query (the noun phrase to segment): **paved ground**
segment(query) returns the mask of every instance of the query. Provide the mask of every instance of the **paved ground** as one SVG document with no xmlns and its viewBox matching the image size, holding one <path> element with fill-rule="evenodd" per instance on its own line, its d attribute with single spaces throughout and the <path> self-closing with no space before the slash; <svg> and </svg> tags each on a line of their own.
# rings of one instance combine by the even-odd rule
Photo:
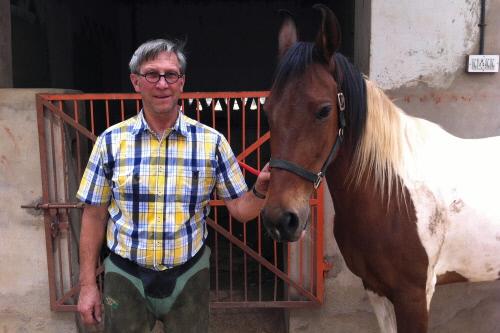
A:
<svg viewBox="0 0 500 333">
<path fill-rule="evenodd" d="M 217 309 L 211 311 L 209 333 L 285 333 L 285 327 L 284 323 L 283 310 L 279 309 Z M 158 333 L 163 332 L 162 326 L 159 322 L 153 331 L 153 333 Z"/>
</svg>

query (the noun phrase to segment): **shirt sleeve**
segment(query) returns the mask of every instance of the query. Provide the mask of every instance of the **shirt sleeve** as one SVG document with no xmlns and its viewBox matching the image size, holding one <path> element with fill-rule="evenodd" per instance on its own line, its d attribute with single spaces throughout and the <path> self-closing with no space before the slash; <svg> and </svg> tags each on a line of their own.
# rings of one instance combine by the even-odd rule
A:
<svg viewBox="0 0 500 333">
<path fill-rule="evenodd" d="M 77 193 L 76 195 L 77 199 L 91 205 L 101 205 L 107 203 L 109 203 L 111 195 L 111 187 L 105 171 L 106 165 L 104 160 L 105 152 L 105 145 L 103 137 L 99 136 L 94 146 L 91 154 Z"/>
<path fill-rule="evenodd" d="M 236 199 L 245 193 L 248 189 L 237 160 L 227 140 L 221 134 L 217 147 L 216 157 L 217 161 L 216 174 L 217 181 L 216 182 L 216 191 L 218 196 L 223 199 Z"/>
</svg>

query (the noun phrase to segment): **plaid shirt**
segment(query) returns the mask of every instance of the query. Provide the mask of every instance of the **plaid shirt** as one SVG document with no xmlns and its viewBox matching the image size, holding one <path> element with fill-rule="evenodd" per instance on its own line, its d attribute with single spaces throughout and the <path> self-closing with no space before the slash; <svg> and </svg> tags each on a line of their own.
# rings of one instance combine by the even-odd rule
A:
<svg viewBox="0 0 500 333">
<path fill-rule="evenodd" d="M 191 119 L 180 112 L 176 122 L 170 133 L 159 140 L 150 129 L 142 112 L 135 116 L 109 128 L 99 136 L 95 144 L 77 194 L 78 199 L 90 205 L 100 205 L 107 204 L 110 217 L 107 226 L 107 245 L 113 252 L 142 266 L 156 270 L 163 270 L 184 263 L 197 253 L 207 236 L 206 218 L 210 212 L 209 200 L 214 187 L 218 196 L 223 199 L 235 199 L 248 190 L 236 159 L 226 139 L 215 130 Z"/>
</svg>

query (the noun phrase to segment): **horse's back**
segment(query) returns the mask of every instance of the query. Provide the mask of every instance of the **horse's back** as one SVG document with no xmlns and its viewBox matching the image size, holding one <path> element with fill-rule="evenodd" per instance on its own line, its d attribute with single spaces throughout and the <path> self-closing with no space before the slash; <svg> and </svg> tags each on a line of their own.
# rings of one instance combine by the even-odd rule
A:
<svg viewBox="0 0 500 333">
<path fill-rule="evenodd" d="M 419 128 L 426 127 L 411 148 L 419 153 L 413 154 L 418 169 L 410 173 L 405 182 L 417 211 L 419 235 L 428 254 L 430 264 L 438 275 L 448 272 L 455 272 L 472 281 L 492 280 L 500 277 L 500 203 L 500 136 L 480 139 L 463 139 L 453 136 L 432 123 L 419 120 Z"/>
</svg>

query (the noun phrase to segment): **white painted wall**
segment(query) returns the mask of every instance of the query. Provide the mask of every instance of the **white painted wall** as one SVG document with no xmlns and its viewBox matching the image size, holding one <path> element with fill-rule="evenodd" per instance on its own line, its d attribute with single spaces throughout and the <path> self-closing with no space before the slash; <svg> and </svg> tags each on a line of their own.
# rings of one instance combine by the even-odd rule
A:
<svg viewBox="0 0 500 333">
<path fill-rule="evenodd" d="M 404 86 L 416 86 L 419 82 L 435 88 L 448 88 L 452 82 L 456 71 L 462 70 L 465 63 L 464 55 L 477 51 L 475 47 L 478 39 L 479 31 L 477 25 L 479 21 L 480 7 L 478 0 L 422 0 L 418 1 L 406 0 L 372 0 L 370 78 L 378 83 L 382 89 L 392 89 Z"/>
</svg>

